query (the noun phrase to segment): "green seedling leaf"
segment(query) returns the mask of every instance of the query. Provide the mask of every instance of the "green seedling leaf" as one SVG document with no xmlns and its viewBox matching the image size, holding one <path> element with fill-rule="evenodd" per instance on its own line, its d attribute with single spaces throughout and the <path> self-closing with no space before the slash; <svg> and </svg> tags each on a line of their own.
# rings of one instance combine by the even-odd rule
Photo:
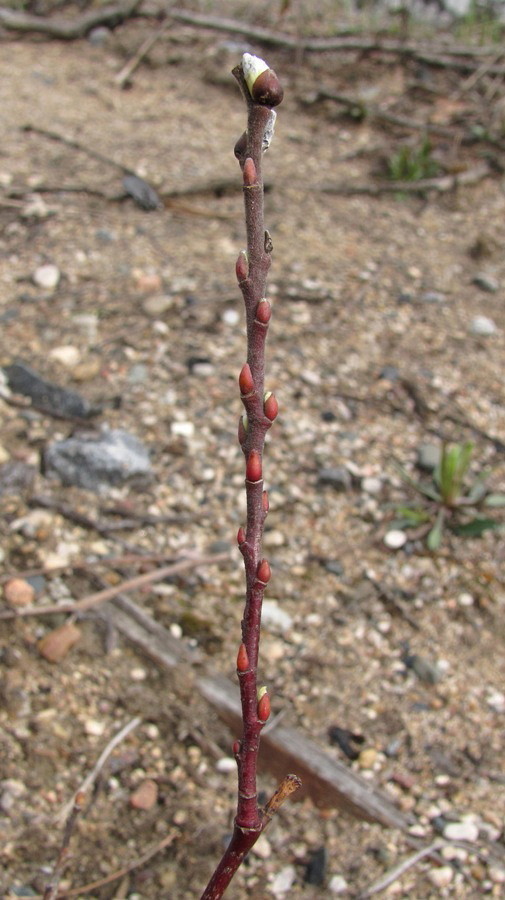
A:
<svg viewBox="0 0 505 900">
<path fill-rule="evenodd" d="M 396 507 L 396 510 L 398 517 L 393 524 L 393 527 L 413 527 L 424 523 L 430 520 L 431 516 L 427 511 L 419 507 L 414 508 L 405 506 Z"/>
<path fill-rule="evenodd" d="M 401 466 L 395 463 L 395 467 L 398 471 L 404 481 L 418 493 L 422 496 L 439 503 L 442 499 L 440 494 L 434 486 L 417 481 Z"/>
<path fill-rule="evenodd" d="M 443 510 L 439 510 L 435 524 L 427 536 L 427 546 L 429 550 L 434 551 L 438 550 L 441 544 L 444 524 L 444 514 Z"/>
<path fill-rule="evenodd" d="M 488 530 L 500 530 L 503 526 L 501 523 L 493 519 L 485 518 L 476 518 L 464 524 L 451 526 L 451 531 L 458 536 L 469 537 L 480 537 Z"/>
<path fill-rule="evenodd" d="M 485 498 L 484 503 L 485 506 L 494 508 L 505 507 L 505 494 L 495 493 L 491 493 Z"/>
<path fill-rule="evenodd" d="M 440 489 L 443 501 L 448 506 L 452 506 L 458 498 L 462 489 L 462 484 L 470 464 L 473 447 L 471 441 L 464 444 L 448 446 L 444 444 L 440 464 L 435 471 L 434 478 Z"/>
</svg>

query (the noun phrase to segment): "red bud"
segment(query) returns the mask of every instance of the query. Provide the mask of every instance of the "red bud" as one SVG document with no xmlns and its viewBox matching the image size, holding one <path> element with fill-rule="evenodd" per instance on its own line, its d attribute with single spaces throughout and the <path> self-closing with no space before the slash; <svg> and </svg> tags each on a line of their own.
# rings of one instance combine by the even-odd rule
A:
<svg viewBox="0 0 505 900">
<path fill-rule="evenodd" d="M 270 421 L 274 421 L 278 414 L 278 403 L 276 399 L 274 394 L 270 393 L 266 398 L 264 404 L 264 414 Z"/>
<path fill-rule="evenodd" d="M 239 283 L 240 283 L 246 280 L 248 276 L 248 267 L 247 256 L 245 251 L 241 251 L 237 259 L 236 264 L 236 276 Z"/>
<path fill-rule="evenodd" d="M 262 324 L 267 325 L 271 317 L 272 310 L 269 301 L 264 298 L 259 302 L 256 311 L 256 320 Z"/>
<path fill-rule="evenodd" d="M 264 513 L 268 513 L 269 509 L 269 501 L 268 492 L 265 490 L 262 495 L 262 508 L 264 512 Z"/>
<path fill-rule="evenodd" d="M 232 752 L 234 757 L 236 757 L 240 754 L 241 744 L 238 740 L 233 743 L 232 748 Z"/>
<path fill-rule="evenodd" d="M 271 569 L 268 560 L 264 559 L 259 563 L 256 576 L 257 580 L 264 584 L 268 583 L 271 577 Z"/>
<path fill-rule="evenodd" d="M 252 376 L 251 370 L 247 362 L 243 367 L 240 373 L 239 378 L 239 383 L 240 391 L 242 396 L 246 396 L 250 394 L 254 391 L 254 384 Z"/>
<path fill-rule="evenodd" d="M 237 671 L 240 673 L 245 673 L 249 668 L 249 660 L 247 652 L 245 645 L 241 643 L 238 651 L 237 658 Z"/>
<path fill-rule="evenodd" d="M 257 173 L 255 164 L 252 158 L 248 157 L 244 162 L 243 171 L 243 178 L 244 186 L 250 187 L 257 184 Z"/>
<path fill-rule="evenodd" d="M 239 546 L 239 547 L 246 542 L 246 534 L 245 529 L 241 526 L 240 526 L 237 533 L 237 542 Z"/>
<path fill-rule="evenodd" d="M 246 480 L 250 482 L 259 482 L 262 478 L 262 464 L 260 455 L 256 450 L 252 450 L 249 455 L 246 466 Z"/>
<path fill-rule="evenodd" d="M 270 715 L 271 709 L 271 705 L 270 698 L 268 693 L 264 693 L 258 703 L 257 707 L 257 711 L 258 719 L 263 722 L 267 721 Z"/>
</svg>

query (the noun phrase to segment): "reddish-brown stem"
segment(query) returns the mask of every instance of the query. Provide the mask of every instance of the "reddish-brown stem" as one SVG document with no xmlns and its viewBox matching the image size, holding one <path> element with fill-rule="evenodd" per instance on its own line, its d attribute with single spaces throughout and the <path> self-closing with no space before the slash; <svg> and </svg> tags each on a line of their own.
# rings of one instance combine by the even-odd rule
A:
<svg viewBox="0 0 505 900">
<path fill-rule="evenodd" d="M 274 72 L 267 70 L 268 91 L 260 93 L 262 100 L 254 101 L 245 80 L 243 64 L 233 70 L 247 104 L 248 114 L 247 130 L 236 143 L 235 154 L 242 168 L 247 244 L 247 249 L 239 254 L 236 265 L 237 280 L 245 303 L 247 342 L 247 360 L 240 372 L 239 381 L 240 395 L 246 412 L 239 422 L 238 436 L 245 458 L 245 484 L 247 503 L 246 524 L 238 530 L 237 542 L 244 559 L 246 582 L 245 608 L 242 623 L 242 638 L 237 657 L 237 673 L 240 689 L 243 725 L 243 737 L 232 746 L 238 770 L 238 803 L 232 839 L 200 900 L 216 900 L 221 898 L 236 871 L 271 817 L 271 811 L 267 817 L 258 805 L 256 773 L 261 730 L 270 715 L 270 700 L 265 688 L 258 691 L 257 676 L 262 602 L 265 589 L 271 575 L 268 561 L 261 557 L 264 524 L 268 511 L 268 498 L 263 485 L 263 453 L 266 434 L 277 414 L 277 402 L 271 393 L 264 396 L 265 362 L 265 344 L 272 310 L 266 298 L 266 283 L 271 261 L 272 242 L 264 226 L 264 195 L 262 175 L 262 155 L 271 138 L 276 114 L 266 102 L 265 97 L 282 97 L 282 91 Z M 293 784 L 299 784 L 293 775 Z"/>
</svg>

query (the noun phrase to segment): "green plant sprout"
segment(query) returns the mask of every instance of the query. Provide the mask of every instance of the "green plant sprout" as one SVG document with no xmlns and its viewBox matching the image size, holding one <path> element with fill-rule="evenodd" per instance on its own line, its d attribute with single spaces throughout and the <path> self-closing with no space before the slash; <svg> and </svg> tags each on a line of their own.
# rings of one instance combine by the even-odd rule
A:
<svg viewBox="0 0 505 900">
<path fill-rule="evenodd" d="M 505 507 L 505 494 L 490 492 L 486 484 L 487 472 L 482 472 L 471 484 L 467 485 L 473 451 L 473 443 L 467 442 L 460 444 L 443 444 L 439 464 L 435 467 L 431 482 L 416 481 L 400 466 L 401 478 L 422 498 L 421 502 L 396 506 L 397 515 L 393 527 L 405 529 L 412 528 L 420 529 L 429 550 L 434 551 L 439 549 L 446 529 L 456 535 L 467 537 L 480 537 L 486 530 L 499 530 L 504 528 L 503 523 L 491 517 L 479 514 L 484 509 Z"/>
<path fill-rule="evenodd" d="M 388 175 L 391 180 L 413 182 L 436 176 L 440 170 L 432 155 L 432 145 L 426 134 L 419 147 L 411 147 L 403 144 L 388 160 Z"/>
</svg>

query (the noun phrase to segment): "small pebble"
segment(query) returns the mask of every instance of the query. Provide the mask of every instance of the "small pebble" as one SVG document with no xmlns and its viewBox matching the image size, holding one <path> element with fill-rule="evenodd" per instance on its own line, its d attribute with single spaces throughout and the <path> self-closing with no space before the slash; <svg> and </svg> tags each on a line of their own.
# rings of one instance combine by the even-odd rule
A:
<svg viewBox="0 0 505 900">
<path fill-rule="evenodd" d="M 501 713 L 505 712 L 505 694 L 500 691 L 496 690 L 490 690 L 486 698 L 487 705 L 496 712 L 501 714 Z"/>
<path fill-rule="evenodd" d="M 478 838 L 479 832 L 478 826 L 473 821 L 461 821 L 459 822 L 451 822 L 446 825 L 443 831 L 443 837 L 447 840 L 475 842 Z"/>
<path fill-rule="evenodd" d="M 451 883 L 454 873 L 453 867 L 448 865 L 436 868 L 432 868 L 428 873 L 428 878 L 435 887 L 439 889 L 446 887 Z"/>
<path fill-rule="evenodd" d="M 430 304 L 440 304 L 445 302 L 445 295 L 439 292 L 433 291 L 429 291 L 422 294 L 420 298 L 422 302 Z"/>
<path fill-rule="evenodd" d="M 130 676 L 133 681 L 137 682 L 141 682 L 146 680 L 147 676 L 147 672 L 144 668 L 140 667 L 134 667 L 130 672 Z"/>
<path fill-rule="evenodd" d="M 270 886 L 271 893 L 275 896 L 281 897 L 286 893 L 290 891 L 296 878 L 296 871 L 293 865 L 288 865 L 281 870 L 274 878 Z"/>
<path fill-rule="evenodd" d="M 293 626 L 293 620 L 290 614 L 279 606 L 277 602 L 273 600 L 264 600 L 262 608 L 262 622 L 266 628 L 277 628 L 282 631 L 287 631 Z"/>
<path fill-rule="evenodd" d="M 190 438 L 194 436 L 195 427 L 193 422 L 189 421 L 176 421 L 171 423 L 171 433 L 176 436 Z"/>
<path fill-rule="evenodd" d="M 419 446 L 417 452 L 417 467 L 423 471 L 432 473 L 440 462 L 441 456 L 441 447 L 437 444 L 426 443 Z"/>
<path fill-rule="evenodd" d="M 145 779 L 136 789 L 131 795 L 129 801 L 132 808 L 140 810 L 149 810 L 156 804 L 158 797 L 158 786 L 156 782 L 151 779 Z"/>
<path fill-rule="evenodd" d="M 363 491 L 371 495 L 376 495 L 380 493 L 382 489 L 382 482 L 380 478 L 370 476 L 363 479 L 361 486 Z"/>
<path fill-rule="evenodd" d="M 145 313 L 152 318 L 156 318 L 162 315 L 172 308 L 174 304 L 174 298 L 170 295 L 158 295 L 156 296 L 152 296 L 144 300 L 142 304 L 142 308 Z"/>
<path fill-rule="evenodd" d="M 23 607 L 32 605 L 35 598 L 35 590 L 28 582 L 20 578 L 10 578 L 5 584 L 3 590 L 4 598 L 7 604 L 12 607 Z"/>
<path fill-rule="evenodd" d="M 458 596 L 458 604 L 463 607 L 471 607 L 474 603 L 474 599 L 472 595 L 468 593 L 464 592 Z"/>
<path fill-rule="evenodd" d="M 234 308 L 229 307 L 225 310 L 222 315 L 222 321 L 226 324 L 232 326 L 237 325 L 240 320 L 240 315 L 239 311 Z"/>
<path fill-rule="evenodd" d="M 87 735 L 95 737 L 99 737 L 103 735 L 106 727 L 105 721 L 101 721 L 93 719 L 87 719 L 84 724 L 84 730 Z"/>
<path fill-rule="evenodd" d="M 45 264 L 38 267 L 33 274 L 33 282 L 39 287 L 49 290 L 55 289 L 59 283 L 61 275 L 57 266 L 53 264 Z"/>
<path fill-rule="evenodd" d="M 318 473 L 318 479 L 321 484 L 326 484 L 332 486 L 335 490 L 344 492 L 350 490 L 352 486 L 352 481 L 351 474 L 345 466 L 335 466 L 320 469 Z"/>
<path fill-rule="evenodd" d="M 488 337 L 496 334 L 497 330 L 495 322 L 491 319 L 482 315 L 478 315 L 473 318 L 470 325 L 470 332 L 474 335 L 484 337 Z"/>
<path fill-rule="evenodd" d="M 377 759 L 377 750 L 374 748 L 366 748 L 359 754 L 358 761 L 360 768 L 365 769 L 372 769 Z"/>
<path fill-rule="evenodd" d="M 398 529 L 390 529 L 384 536 L 383 540 L 385 545 L 390 549 L 396 550 L 402 548 L 408 540 L 406 533 Z"/>
<path fill-rule="evenodd" d="M 264 860 L 268 859 L 272 854 L 272 849 L 270 844 L 267 838 L 262 833 L 252 848 L 251 853 L 260 858 Z"/>
<path fill-rule="evenodd" d="M 491 275 L 490 275 L 483 272 L 476 274 L 471 282 L 482 290 L 489 293 L 496 293 L 499 289 L 499 284 L 497 280 Z"/>
<path fill-rule="evenodd" d="M 328 889 L 330 893 L 335 894 L 341 894 L 345 893 L 348 889 L 348 884 L 344 877 L 340 875 L 334 875 L 330 880 L 328 885 Z"/>
<path fill-rule="evenodd" d="M 235 759 L 231 757 L 223 757 L 216 761 L 216 770 L 221 773 L 226 774 L 232 772 L 236 772 L 237 766 Z"/>
<path fill-rule="evenodd" d="M 495 864 L 489 866 L 488 870 L 488 874 L 491 881 L 495 883 L 501 884 L 505 884 L 505 868 Z"/>
<path fill-rule="evenodd" d="M 265 531 L 263 542 L 266 547 L 278 547 L 283 546 L 286 542 L 286 538 L 284 533 L 278 530 L 273 529 Z"/>
<path fill-rule="evenodd" d="M 78 347 L 71 345 L 66 345 L 53 348 L 49 353 L 49 357 L 63 366 L 69 369 L 74 368 L 80 361 L 81 355 Z"/>
<path fill-rule="evenodd" d="M 44 636 L 38 643 L 38 651 L 47 661 L 56 664 L 61 662 L 80 639 L 82 631 L 73 624 L 68 622 L 60 627 L 55 629 Z"/>
</svg>

